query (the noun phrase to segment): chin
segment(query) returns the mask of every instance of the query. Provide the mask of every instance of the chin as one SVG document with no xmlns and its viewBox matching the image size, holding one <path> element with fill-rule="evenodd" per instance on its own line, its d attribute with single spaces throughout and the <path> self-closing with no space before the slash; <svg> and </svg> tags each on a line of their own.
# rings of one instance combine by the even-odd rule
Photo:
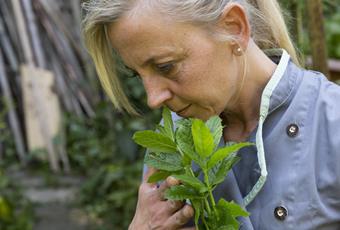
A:
<svg viewBox="0 0 340 230">
<path fill-rule="evenodd" d="M 188 110 L 186 111 L 182 114 L 180 114 L 181 117 L 186 118 L 194 118 L 199 119 L 205 121 L 206 121 L 211 117 L 215 115 L 217 115 L 210 109 L 206 109 L 199 111 L 190 111 Z"/>
<path fill-rule="evenodd" d="M 206 121 L 211 117 L 211 115 L 205 114 L 198 114 L 200 115 L 192 116 L 190 117 L 194 118 L 201 119 L 201 120 Z"/>
</svg>

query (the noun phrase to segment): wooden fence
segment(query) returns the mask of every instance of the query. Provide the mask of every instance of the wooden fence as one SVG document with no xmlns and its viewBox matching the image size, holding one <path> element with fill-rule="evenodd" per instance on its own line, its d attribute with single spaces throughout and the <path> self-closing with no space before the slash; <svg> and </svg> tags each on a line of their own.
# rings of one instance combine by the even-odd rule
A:
<svg viewBox="0 0 340 230">
<path fill-rule="evenodd" d="M 2 99 L 0 105 L 2 111 L 6 110 L 8 114 L 8 125 L 14 136 L 16 151 L 22 165 L 26 165 L 28 157 L 28 151 L 41 148 L 46 149 L 48 153 L 46 157 L 53 171 L 69 171 L 70 167 L 64 145 L 64 135 L 62 123 L 62 110 L 80 116 L 95 116 L 93 107 L 99 100 L 98 86 L 92 63 L 82 45 L 80 34 L 81 13 L 79 0 L 20 0 L 12 0 L 10 1 L 1 1 L 0 14 L 0 78 Z M 4 147 L 0 141 L 0 158 L 3 154 Z"/>
</svg>

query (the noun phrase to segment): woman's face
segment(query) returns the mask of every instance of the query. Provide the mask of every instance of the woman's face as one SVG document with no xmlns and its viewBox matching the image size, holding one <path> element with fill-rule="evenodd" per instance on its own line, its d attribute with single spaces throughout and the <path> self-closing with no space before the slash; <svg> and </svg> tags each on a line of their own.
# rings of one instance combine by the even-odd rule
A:
<svg viewBox="0 0 340 230">
<path fill-rule="evenodd" d="M 168 107 L 182 117 L 193 117 L 205 120 L 214 115 L 218 115 L 235 104 L 243 71 L 232 52 L 231 43 L 218 41 L 204 29 L 190 24 L 175 23 L 156 15 L 150 15 L 139 17 L 126 17 L 109 26 L 109 36 L 113 47 L 120 55 L 127 67 L 136 71 L 141 78 L 147 94 L 149 108 Z"/>
</svg>

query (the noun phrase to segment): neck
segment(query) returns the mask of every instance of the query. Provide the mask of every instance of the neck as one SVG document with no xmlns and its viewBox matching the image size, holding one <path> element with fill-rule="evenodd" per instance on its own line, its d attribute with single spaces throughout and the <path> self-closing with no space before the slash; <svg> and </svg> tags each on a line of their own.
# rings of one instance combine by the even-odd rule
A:
<svg viewBox="0 0 340 230">
<path fill-rule="evenodd" d="M 231 106 L 226 109 L 221 115 L 221 117 L 226 127 L 224 131 L 224 137 L 225 141 L 237 141 L 237 142 L 246 140 L 252 131 L 257 127 L 262 93 L 266 85 L 276 69 L 276 64 L 269 59 L 257 46 L 253 41 L 250 41 L 248 48 L 245 53 L 246 63 L 246 72 L 244 75 L 244 84 L 240 83 L 238 96 L 234 101 Z"/>
</svg>

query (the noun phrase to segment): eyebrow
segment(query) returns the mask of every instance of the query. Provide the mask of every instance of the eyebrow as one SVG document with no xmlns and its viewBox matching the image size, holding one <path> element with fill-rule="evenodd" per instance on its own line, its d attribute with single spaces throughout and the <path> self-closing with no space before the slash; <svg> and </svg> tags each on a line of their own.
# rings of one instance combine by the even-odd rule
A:
<svg viewBox="0 0 340 230">
<path fill-rule="evenodd" d="M 141 66 L 144 67 L 150 64 L 151 63 L 155 63 L 156 59 L 160 59 L 168 56 L 171 55 L 177 54 L 177 55 L 179 54 L 173 51 L 167 51 L 167 52 L 160 54 L 153 55 L 147 59 L 147 60 L 143 62 Z"/>
</svg>

